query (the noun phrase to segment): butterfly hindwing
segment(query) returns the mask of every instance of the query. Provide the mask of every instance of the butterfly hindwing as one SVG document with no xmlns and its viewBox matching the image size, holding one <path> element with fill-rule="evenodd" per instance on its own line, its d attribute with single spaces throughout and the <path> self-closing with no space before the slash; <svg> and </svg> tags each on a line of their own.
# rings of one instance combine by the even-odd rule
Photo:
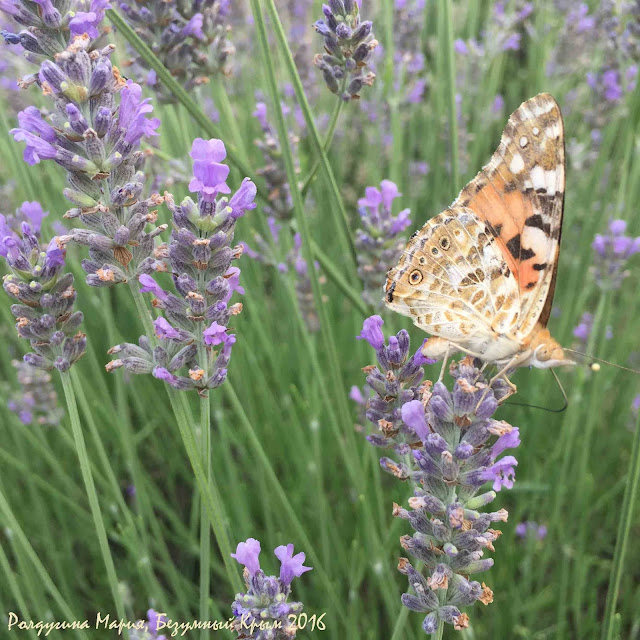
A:
<svg viewBox="0 0 640 640">
<path fill-rule="evenodd" d="M 548 94 L 541 94 L 522 104 L 510 117 L 498 148 L 489 162 L 461 192 L 454 205 L 470 208 L 480 219 L 486 221 L 517 281 L 520 311 L 514 329 L 520 336 L 528 336 L 538 321 L 545 326 L 548 319 L 554 288 L 562 220 L 565 176 L 564 139 L 562 117 L 556 101 Z"/>
<path fill-rule="evenodd" d="M 413 318 L 415 324 L 427 332 L 458 343 L 489 341 L 494 332 L 505 333 L 514 323 L 518 315 L 518 286 L 494 236 L 489 232 L 486 222 L 479 219 L 470 209 L 452 207 L 428 221 L 420 232 L 409 243 L 397 267 L 388 273 L 389 282 L 393 283 L 393 290 L 387 300 L 390 307 Z"/>
</svg>

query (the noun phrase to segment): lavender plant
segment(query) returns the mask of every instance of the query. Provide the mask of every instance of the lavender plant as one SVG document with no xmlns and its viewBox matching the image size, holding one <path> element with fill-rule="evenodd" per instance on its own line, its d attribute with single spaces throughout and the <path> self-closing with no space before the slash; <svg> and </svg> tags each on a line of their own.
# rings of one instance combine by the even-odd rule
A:
<svg viewBox="0 0 640 640">
<path fill-rule="evenodd" d="M 604 290 L 618 289 L 630 272 L 625 268 L 630 257 L 640 252 L 640 237 L 632 238 L 626 234 L 627 223 L 623 220 L 614 220 L 610 222 L 607 235 L 597 234 L 592 244 L 595 255 L 594 273 L 598 286 Z"/>
<path fill-rule="evenodd" d="M 178 390 L 196 389 L 202 396 L 225 381 L 232 347 L 236 340 L 235 335 L 228 332 L 229 319 L 241 311 L 242 304 L 227 305 L 234 292 L 245 293 L 239 283 L 240 270 L 230 264 L 242 254 L 242 246 L 232 246 L 236 223 L 246 210 L 255 208 L 256 187 L 247 177 L 231 199 L 225 196 L 231 192 L 226 182 L 230 167 L 222 163 L 226 156 L 225 144 L 220 140 L 194 140 L 191 153 L 194 175 L 189 186 L 191 191 L 199 193 L 197 204 L 188 196 L 178 206 L 168 194 L 167 203 L 173 215 L 173 229 L 170 243 L 159 248 L 157 253 L 167 260 L 177 293 L 166 292 L 148 273 L 139 277 L 142 292 L 150 292 L 156 296 L 153 305 L 165 313 L 154 321 L 156 345 L 153 336 L 141 336 L 138 345 L 127 343 L 115 346 L 108 352 L 120 356 L 107 365 L 108 372 L 121 367 L 135 374 L 152 374 Z M 160 261 L 155 269 L 162 272 L 168 268 Z"/>
<path fill-rule="evenodd" d="M 273 551 L 281 564 L 279 576 L 266 576 L 260 565 L 259 558 L 261 547 L 259 540 L 251 538 L 238 544 L 235 554 L 230 555 L 245 567 L 243 574 L 248 592 L 236 594 L 232 607 L 232 611 L 235 618 L 234 629 L 238 634 L 237 638 L 259 640 L 283 640 L 296 637 L 297 627 L 288 616 L 301 613 L 304 605 L 300 602 L 288 602 L 293 579 L 312 569 L 303 565 L 306 557 L 304 553 L 293 554 L 293 544 L 279 546 Z"/>
<path fill-rule="evenodd" d="M 302 244 L 300 234 L 296 232 L 293 237 L 293 245 L 286 252 L 282 261 L 280 257 L 280 252 L 282 248 L 280 241 L 282 226 L 272 217 L 268 217 L 267 222 L 271 237 L 269 241 L 256 233 L 253 238 L 254 249 L 245 242 L 242 243 L 243 249 L 249 257 L 276 269 L 282 273 L 295 273 L 294 287 L 299 308 L 308 330 L 312 332 L 318 331 L 320 327 L 306 262 L 302 255 Z M 322 274 L 319 278 L 320 284 L 324 284 L 327 280 Z M 316 260 L 313 265 L 316 270 L 321 269 Z"/>
<path fill-rule="evenodd" d="M 142 139 L 155 135 L 160 123 L 159 119 L 146 117 L 153 110 L 147 98 L 143 100 L 140 86 L 130 81 L 125 81 L 110 59 L 115 47 L 110 45 L 100 50 L 89 51 L 89 40 L 80 36 L 53 61 L 45 60 L 40 67 L 39 81 L 45 93 L 53 98 L 57 113 L 46 120 L 40 110 L 31 106 L 18 114 L 19 127 L 11 131 L 15 139 L 26 143 L 24 159 L 30 165 L 51 159 L 68 171 L 68 185 L 63 194 L 76 206 L 65 214 L 66 218 L 75 219 L 86 228 L 71 231 L 73 241 L 88 246 L 90 258 L 82 263 L 89 285 L 103 287 L 134 280 L 140 275 L 152 271 L 155 260 L 153 256 L 154 239 L 167 225 L 153 226 L 158 216 L 153 208 L 164 201 L 157 193 L 145 199 L 143 195 L 145 177 L 143 172 L 144 154 L 138 149 Z"/>
<path fill-rule="evenodd" d="M 325 53 L 315 55 L 314 64 L 322 71 L 325 82 L 330 91 L 340 96 L 343 101 L 359 98 L 359 93 L 365 85 L 371 86 L 375 79 L 375 74 L 365 71 L 373 51 L 378 44 L 373 35 L 373 25 L 371 21 L 360 21 L 360 2 L 356 0 L 330 0 L 329 4 L 323 4 L 324 20 L 318 20 L 314 25 L 316 30 L 324 39 Z"/>
<path fill-rule="evenodd" d="M 402 547 L 426 567 L 427 577 L 414 568 L 406 558 L 400 558 L 399 570 L 408 577 L 413 594 L 403 593 L 402 602 L 409 609 L 426 614 L 422 627 L 426 633 L 436 633 L 446 622 L 459 630 L 468 626 L 468 615 L 460 610 L 478 601 L 489 604 L 494 597 L 490 588 L 468 577 L 491 568 L 494 560 L 484 557 L 485 550 L 494 551 L 493 543 L 501 533 L 491 528 L 493 522 L 507 520 L 505 509 L 481 514 L 480 509 L 493 501 L 501 487 L 512 488 L 517 462 L 513 456 L 499 457 L 505 450 L 520 445 L 518 429 L 492 417 L 507 389 L 503 382 L 490 387 L 469 356 L 450 367 L 455 386 L 450 392 L 440 380 L 434 386 L 428 381 L 424 382 L 422 365 L 427 362 L 420 351 L 411 356 L 409 335 L 404 329 L 385 343 L 381 317 L 373 316 L 365 320 L 361 335 L 375 350 L 378 364 L 366 367 L 367 384 L 375 393 L 368 401 L 367 418 L 381 431 L 367 436 L 372 445 L 393 451 L 400 460 L 383 457 L 380 461 L 382 468 L 401 480 L 409 480 L 415 489 L 408 510 L 394 504 L 394 515 L 408 521 L 416 533 L 401 537 Z M 488 481 L 493 483 L 492 490 L 480 492 Z"/>
<path fill-rule="evenodd" d="M 56 237 L 46 244 L 41 242 L 40 233 L 41 223 L 45 215 L 38 203 L 24 203 L 15 216 L 7 217 L 0 214 L 0 254 L 6 262 L 9 272 L 3 279 L 3 288 L 9 296 L 17 301 L 10 309 L 17 321 L 16 327 L 19 337 L 29 340 L 32 351 L 24 356 L 24 361 L 30 366 L 46 370 L 56 369 L 64 373 L 84 354 L 86 346 L 86 336 L 78 330 L 83 320 L 83 312 L 73 311 L 76 295 L 73 285 L 74 278 L 71 273 L 63 273 L 65 254 L 69 236 Z"/>
<path fill-rule="evenodd" d="M 539 540 L 543 540 L 547 534 L 547 527 L 543 524 L 532 521 L 525 521 L 517 524 L 515 530 L 517 536 L 524 539 L 531 538 Z"/>
<path fill-rule="evenodd" d="M 392 212 L 393 201 L 401 195 L 395 183 L 383 179 L 379 189 L 375 187 L 366 187 L 365 197 L 358 200 L 359 211 L 362 228 L 357 230 L 356 241 L 358 268 L 358 273 L 364 285 L 363 299 L 369 304 L 377 308 L 382 306 L 381 293 L 388 266 L 396 263 L 406 243 L 406 238 L 402 233 L 410 225 L 410 211 L 407 207 L 394 216 Z"/>
<path fill-rule="evenodd" d="M 217 74 L 229 75 L 231 68 L 231 59 L 236 49 L 229 40 L 226 22 L 231 2 L 227 0 L 198 0 L 194 2 L 185 0 L 137 0 L 133 2 L 121 2 L 120 8 L 136 31 L 154 53 L 188 91 L 208 82 L 211 77 Z M 146 77 L 147 84 L 155 88 L 161 100 L 165 102 L 175 102 L 175 97 L 158 82 L 154 70 L 148 71 L 147 64 L 134 56 L 130 62 L 138 78 Z"/>
<path fill-rule="evenodd" d="M 258 170 L 258 174 L 264 177 L 270 204 L 263 209 L 267 216 L 289 221 L 293 218 L 293 208 L 290 190 L 283 164 L 280 145 L 277 136 L 267 117 L 267 108 L 265 102 L 258 102 L 253 114 L 259 122 L 264 136 L 254 142 L 260 150 L 266 163 L 264 167 Z M 293 154 L 295 152 L 299 138 L 293 133 L 289 136 Z"/>
<path fill-rule="evenodd" d="M 34 367 L 24 362 L 13 360 L 12 364 L 16 371 L 19 389 L 12 392 L 9 397 L 8 405 L 9 410 L 16 414 L 22 423 L 26 425 L 36 424 L 42 426 L 57 426 L 64 415 L 64 411 L 58 405 L 58 397 L 52 382 L 52 378 L 49 372 Z"/>
<path fill-rule="evenodd" d="M 66 49 L 77 36 L 84 36 L 93 42 L 101 36 L 100 24 L 104 17 L 105 9 L 109 7 L 109 0 L 0 0 L 0 10 L 10 17 L 19 25 L 25 27 L 18 34 L 8 30 L 0 32 L 7 44 L 20 45 L 25 49 L 25 58 L 38 65 L 46 59 L 51 59 Z"/>
</svg>

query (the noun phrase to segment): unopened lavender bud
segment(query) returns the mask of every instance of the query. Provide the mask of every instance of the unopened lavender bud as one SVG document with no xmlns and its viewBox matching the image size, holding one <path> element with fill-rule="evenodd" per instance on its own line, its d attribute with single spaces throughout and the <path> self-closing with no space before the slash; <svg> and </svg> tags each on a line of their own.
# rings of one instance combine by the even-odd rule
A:
<svg viewBox="0 0 640 640">
<path fill-rule="evenodd" d="M 468 574 L 472 574 L 479 573 L 485 571 L 489 569 L 493 566 L 494 562 L 493 558 L 485 558 L 487 559 L 478 560 L 470 563 L 464 567 L 464 573 Z"/>
<path fill-rule="evenodd" d="M 117 231 L 114 236 L 113 241 L 116 245 L 123 246 L 127 244 L 129 240 L 130 236 L 130 231 L 126 226 L 122 225 Z"/>
<path fill-rule="evenodd" d="M 111 110 L 105 107 L 100 107 L 96 115 L 94 122 L 94 129 L 99 137 L 104 137 L 109 130 L 112 122 L 112 115 Z"/>
<path fill-rule="evenodd" d="M 490 503 L 495 499 L 497 495 L 495 491 L 490 491 L 483 494 L 474 497 L 468 500 L 465 504 L 466 508 L 474 510 L 478 509 Z"/>
<path fill-rule="evenodd" d="M 49 60 L 45 60 L 41 65 L 39 75 L 41 82 L 48 84 L 57 92 L 61 92 L 62 84 L 67 81 L 67 76 L 62 71 L 59 66 Z"/>
<path fill-rule="evenodd" d="M 353 32 L 352 39 L 358 45 L 364 40 L 372 33 L 373 23 L 370 21 L 366 21 L 361 23 L 359 27 Z"/>
<path fill-rule="evenodd" d="M 22 31 L 19 35 L 21 45 L 26 51 L 42 55 L 46 54 L 44 50 L 41 46 L 38 39 L 29 32 L 27 31 Z"/>
<path fill-rule="evenodd" d="M 153 364 L 147 359 L 140 358 L 136 357 L 127 357 L 121 360 L 121 361 L 124 366 L 130 373 L 137 374 L 148 374 L 152 372 L 153 368 Z"/>
</svg>

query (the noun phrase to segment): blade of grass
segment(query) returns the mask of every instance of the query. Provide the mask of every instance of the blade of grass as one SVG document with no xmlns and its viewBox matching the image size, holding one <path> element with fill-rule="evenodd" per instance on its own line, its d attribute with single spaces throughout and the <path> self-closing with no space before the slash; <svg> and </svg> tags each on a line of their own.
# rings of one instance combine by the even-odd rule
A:
<svg viewBox="0 0 640 640">
<path fill-rule="evenodd" d="M 636 504 L 640 482 L 640 420 L 636 420 L 635 428 L 626 486 L 622 506 L 617 535 L 616 544 L 607 595 L 604 620 L 602 631 L 602 640 L 613 640 L 617 637 L 615 632 L 616 624 L 616 609 L 622 576 L 625 569 L 624 563 L 630 534 L 633 526 L 633 515 Z"/>
<path fill-rule="evenodd" d="M 85 443 L 78 412 L 73 384 L 69 371 L 60 373 L 66 401 L 69 420 L 71 425 L 82 475 L 85 486 L 103 560 L 107 573 L 107 577 L 116 608 L 117 614 L 120 619 L 125 619 L 125 611 L 121 592 L 119 588 L 115 566 L 111 552 L 105 526 L 100 507 Z"/>
<path fill-rule="evenodd" d="M 289 47 L 287 37 L 279 17 L 278 11 L 273 0 L 266 0 L 266 7 L 275 35 L 279 50 L 283 58 L 296 94 L 296 98 L 303 114 L 309 133 L 329 185 L 329 194 L 334 203 L 335 210 L 338 215 L 338 227 L 344 240 L 349 248 L 354 270 L 357 265 L 356 251 L 353 236 L 350 229 L 349 221 L 339 188 L 315 123 L 293 56 Z M 257 27 L 259 20 L 264 28 L 264 20 L 261 12 L 257 17 L 254 12 Z M 293 181 L 289 178 L 290 187 L 296 184 L 294 175 Z M 277 84 L 275 84 L 275 95 L 277 95 Z M 268 59 L 272 58 L 269 48 Z M 274 70 L 270 70 L 272 75 Z M 279 108 L 279 103 L 275 103 Z"/>
</svg>

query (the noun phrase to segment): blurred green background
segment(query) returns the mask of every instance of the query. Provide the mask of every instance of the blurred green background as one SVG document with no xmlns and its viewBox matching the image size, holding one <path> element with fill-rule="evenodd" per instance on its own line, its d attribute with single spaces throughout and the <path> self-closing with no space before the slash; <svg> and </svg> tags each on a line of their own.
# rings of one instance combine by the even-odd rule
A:
<svg viewBox="0 0 640 640">
<path fill-rule="evenodd" d="M 356 200 L 384 178 L 395 181 L 403 194 L 396 207 L 412 209 L 409 233 L 446 207 L 493 153 L 508 115 L 524 100 L 540 92 L 551 92 L 564 110 L 568 175 L 563 236 L 551 332 L 562 344 L 631 368 L 640 369 L 638 263 L 632 259 L 620 290 L 597 286 L 591 242 L 614 219 L 626 219 L 630 235 L 640 234 L 639 92 L 635 87 L 636 48 L 620 44 L 629 22 L 638 24 L 638 3 L 534 2 L 476 2 L 363 0 L 362 16 L 372 20 L 379 47 L 375 57 L 376 82 L 342 107 L 328 155 L 335 186 L 321 168 L 311 184 L 304 210 L 311 238 L 325 253 L 318 272 L 328 328 L 314 331 L 317 312 L 294 267 L 285 270 L 242 256 L 243 312 L 232 324 L 237 337 L 226 385 L 211 394 L 213 470 L 231 543 L 255 536 L 263 543 L 263 568 L 276 571 L 267 558 L 276 545 L 293 542 L 315 569 L 294 583 L 294 595 L 309 615 L 325 613 L 326 631 L 300 631 L 300 637 L 395 639 L 424 637 L 420 615 L 403 609 L 399 599 L 408 584 L 395 569 L 408 524 L 391 516 L 393 502 L 405 504 L 411 489 L 381 471 L 377 452 L 363 438 L 371 429 L 348 396 L 351 386 L 364 384 L 363 367 L 373 363 L 371 349 L 355 339 L 366 316 L 381 312 L 387 333 L 407 327 L 416 348 L 423 338 L 404 318 L 359 303 L 362 286 L 344 239 L 335 193 L 341 197 L 352 234 L 360 226 Z M 465 638 L 600 638 L 638 411 L 631 406 L 640 388 L 637 375 L 603 365 L 599 373 L 582 366 L 557 372 L 570 399 L 567 410 L 558 414 L 523 406 L 503 406 L 496 415 L 521 429 L 516 485 L 493 503 L 511 514 L 493 553 L 495 567 L 480 577 L 494 590 L 494 603 L 470 609 L 471 627 L 458 634 Z M 126 287 L 100 291 L 86 286 L 80 264 L 83 247 L 70 247 L 68 263 L 76 275 L 79 308 L 84 312 L 89 351 L 74 369 L 80 416 L 129 618 L 143 618 L 150 605 L 180 621 L 198 617 L 199 497 L 163 383 L 151 377 L 105 373 L 108 348 L 124 340 L 135 342 L 143 329 Z M 19 387 L 11 361 L 24 353 L 5 299 L 0 306 L 0 470 L 0 523 L 0 611 L 27 611 L 33 620 L 64 619 L 64 602 L 78 619 L 114 609 L 67 420 L 54 427 L 24 424 L 4 406 Z M 274 66 L 302 183 L 319 157 L 307 126 L 302 126 L 283 49 L 264 6 L 256 22 L 247 3 L 237 3 L 230 37 L 236 48 L 231 76 L 213 78 L 193 95 L 198 107 L 219 112 L 217 131 L 254 174 L 266 163 L 255 141 L 263 135 L 253 112 L 262 99 L 273 114 L 265 69 Z M 20 108 L 44 100 L 33 87 L 25 93 L 2 89 L 0 109 L 0 212 L 10 213 L 24 200 L 38 200 L 50 213 L 46 225 L 60 220 L 70 204 L 63 198 L 64 171 L 49 162 L 30 168 L 8 133 Z M 321 3 L 279 0 L 275 3 L 323 140 L 337 101 L 310 62 L 323 44 L 310 25 L 322 16 Z M 185 197 L 190 169 L 187 154 L 195 137 L 211 137 L 182 105 L 153 102 L 163 125 L 146 169 L 157 190 Z M 620 583 L 614 637 L 640 638 L 640 514 L 627 527 L 630 537 Z M 563 396 L 549 371 L 519 370 L 513 379 L 518 386 L 517 402 L 557 408 Z M 234 593 L 214 540 L 211 561 L 212 618 L 228 619 Z M 255 248 L 255 232 L 267 237 L 264 199 L 239 222 L 237 238 Z M 286 229 L 301 231 L 294 221 L 283 226 L 274 261 L 285 263 L 293 241 Z M 545 538 L 516 536 L 516 525 L 528 520 L 547 527 Z M 583 342 L 572 334 L 585 312 L 595 315 L 589 338 Z M 12 58 L 4 47 L 5 76 L 26 74 L 29 65 Z M 262 24 L 268 33 L 270 60 L 265 60 L 255 30 Z M 116 35 L 118 61 L 128 59 L 122 34 Z M 229 183 L 236 189 L 244 175 L 233 165 Z M 603 73 L 616 70 L 619 93 Z M 440 365 L 431 366 L 425 376 L 436 379 Z M 170 214 L 163 206 L 158 216 L 168 223 Z"/>
</svg>

